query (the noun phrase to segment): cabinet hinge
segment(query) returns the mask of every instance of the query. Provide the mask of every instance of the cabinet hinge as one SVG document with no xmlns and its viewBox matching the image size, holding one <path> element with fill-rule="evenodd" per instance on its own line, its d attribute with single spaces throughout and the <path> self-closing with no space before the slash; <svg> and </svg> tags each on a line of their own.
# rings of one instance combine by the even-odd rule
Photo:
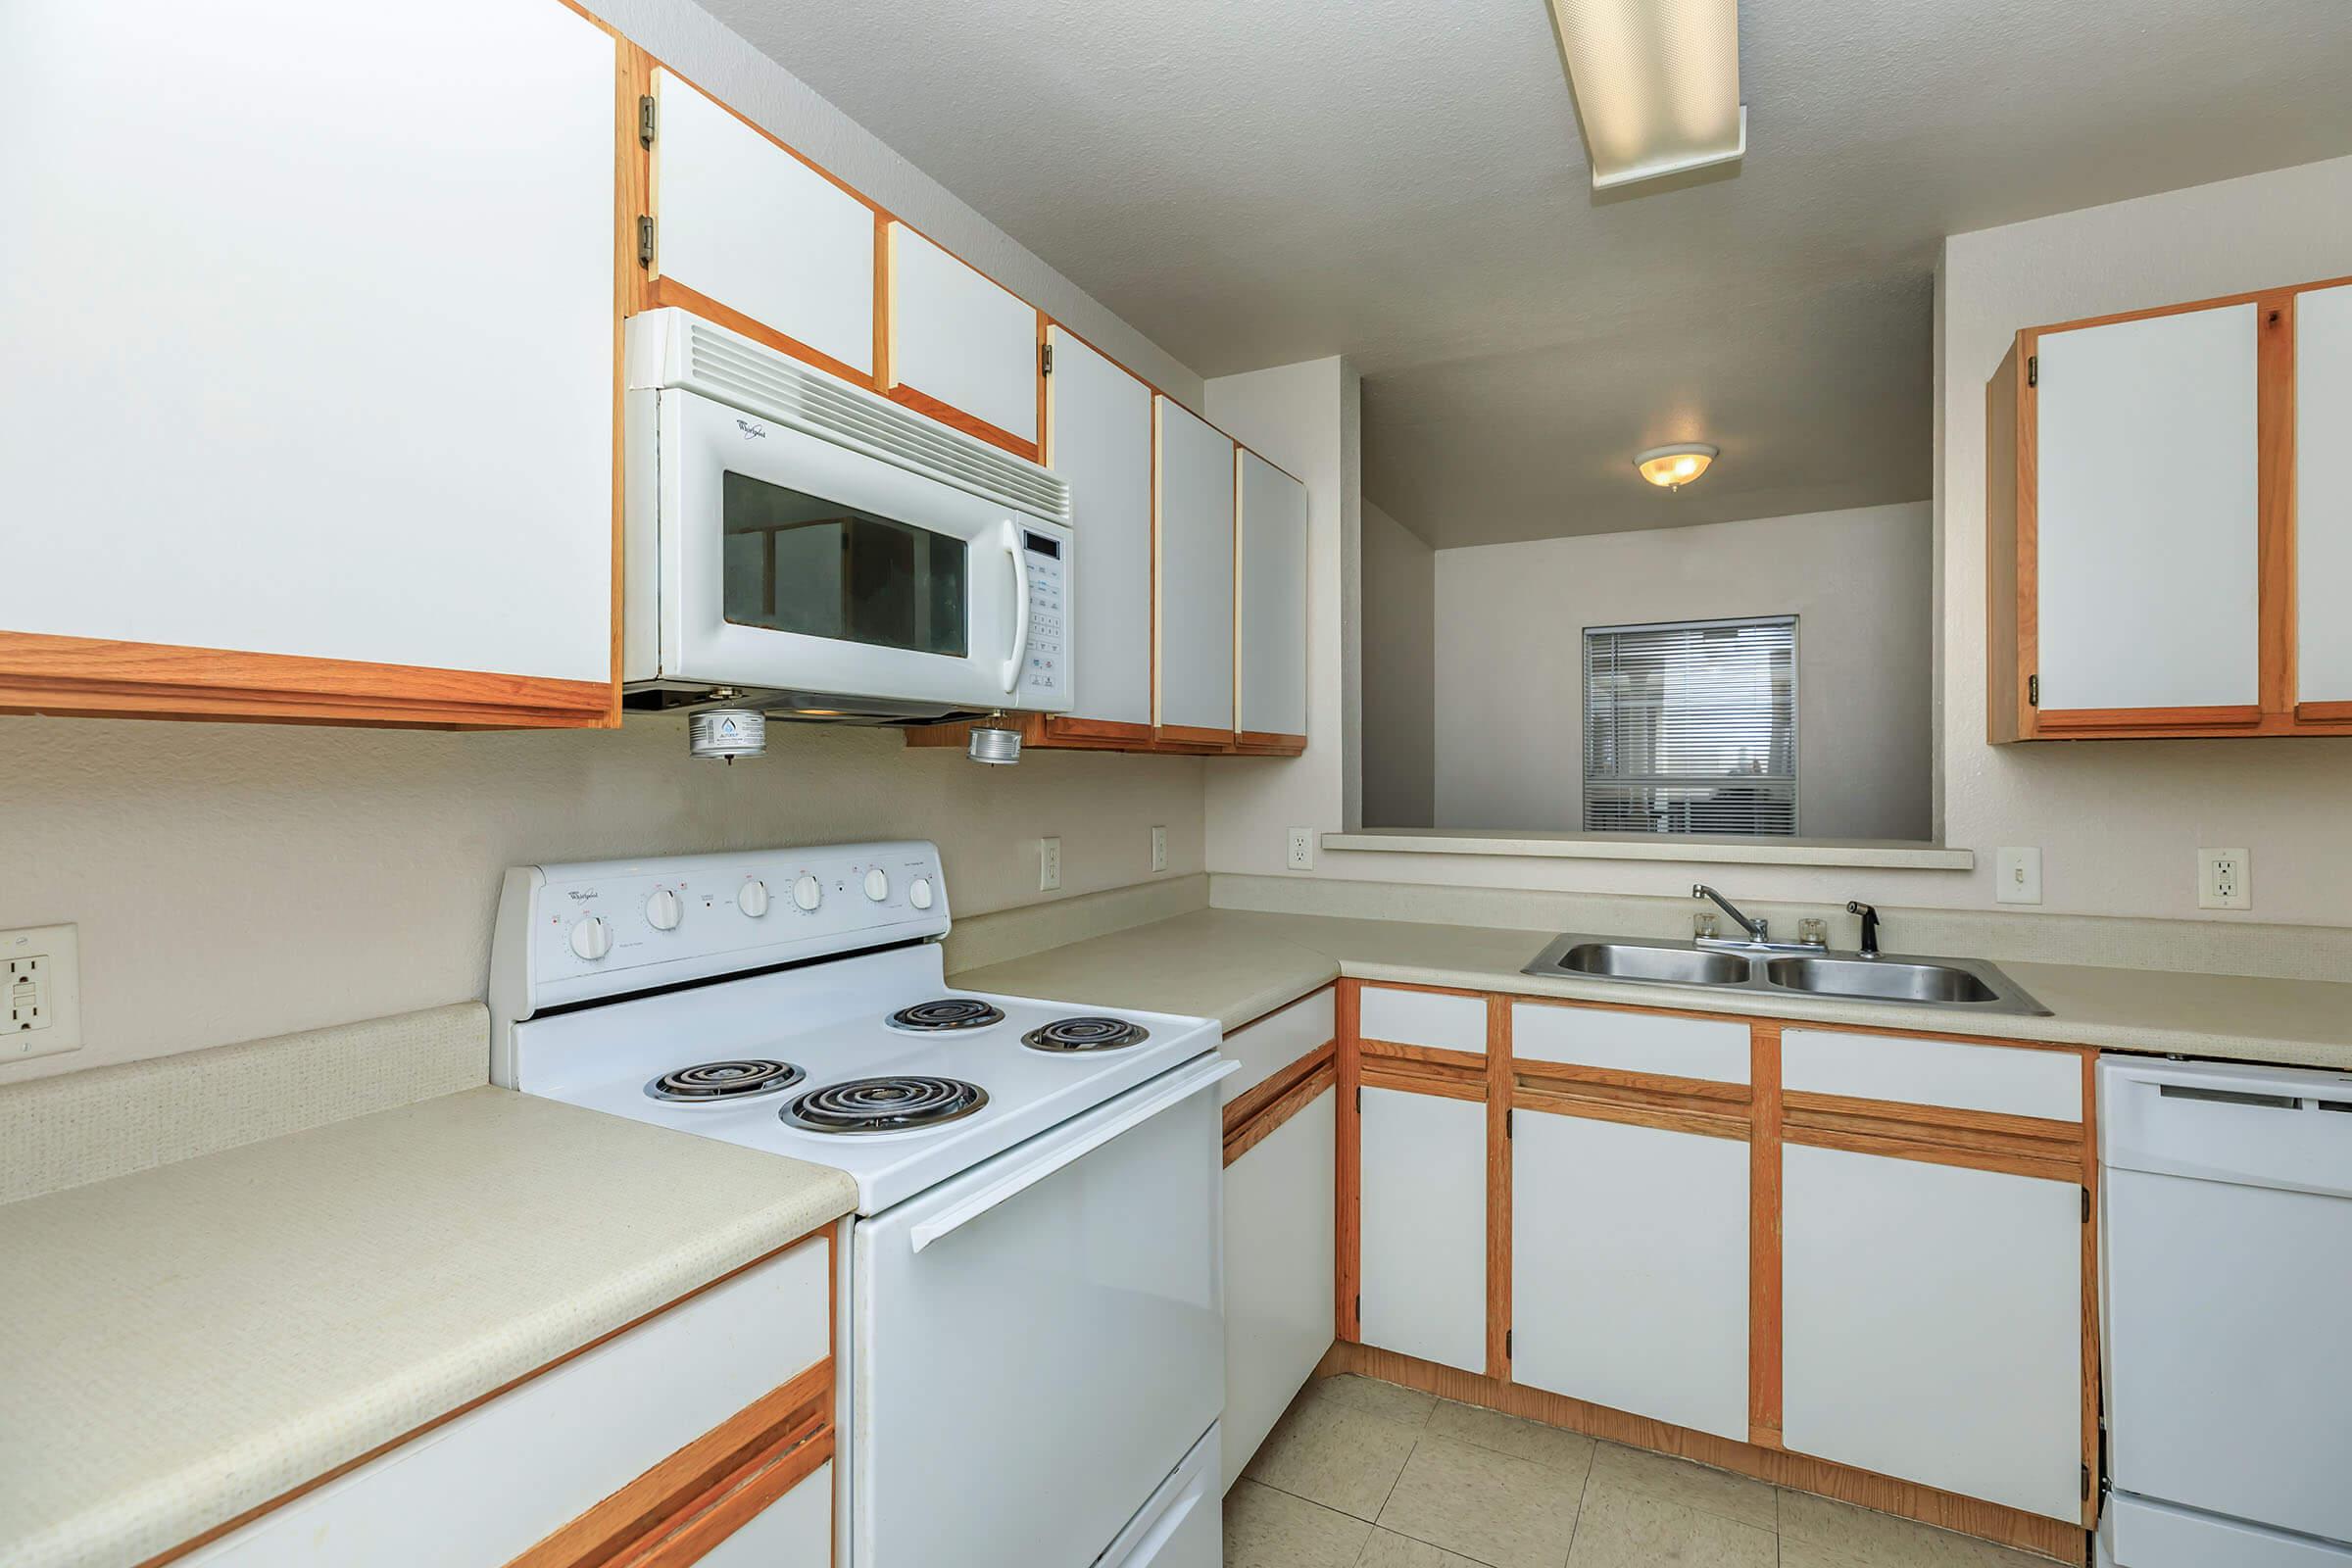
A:
<svg viewBox="0 0 2352 1568">
<path fill-rule="evenodd" d="M 2085 1463 L 2081 1466 L 2081 1497 L 2085 1500 L 2089 1499 L 2091 1489 L 2091 1472 L 2089 1464 Z"/>
<path fill-rule="evenodd" d="M 2092 1205 L 2090 1190 L 2085 1186 L 2081 1189 L 2081 1217 L 2082 1223 L 2088 1224 L 2091 1218 L 2091 1209 Z"/>
<path fill-rule="evenodd" d="M 1362 1298 L 1359 1292 L 1354 1298 L 1353 1309 L 1357 1322 L 1357 1330 L 1360 1335 L 1361 1329 Z"/>
<path fill-rule="evenodd" d="M 1360 1084 L 1354 1093 L 1354 1108 L 1360 1114 L 1362 1103 L 1362 1090 Z"/>
<path fill-rule="evenodd" d="M 1506 1109 L 1505 1126 L 1506 1140 L 1515 1140 L 1515 1109 Z"/>
<path fill-rule="evenodd" d="M 1509 1359 L 1513 1354 L 1513 1346 L 1514 1330 L 1506 1328 L 1505 1337 L 1505 1359 Z"/>
<path fill-rule="evenodd" d="M 2029 675 L 2027 696 L 2030 706 L 2038 708 L 2038 674 Z"/>
<path fill-rule="evenodd" d="M 1052 343 L 1040 344 L 1040 371 L 1042 376 L 1049 376 L 1053 373 L 1054 362 Z"/>
<path fill-rule="evenodd" d="M 656 223 L 652 216 L 640 215 L 637 220 L 638 249 L 638 260 L 641 268 L 650 269 L 655 260 Z"/>
<path fill-rule="evenodd" d="M 2028 367 L 2028 385 L 2031 387 L 2038 385 L 2038 356 L 2029 356 Z"/>
<path fill-rule="evenodd" d="M 638 107 L 638 133 L 641 145 L 651 147 L 656 140 L 658 122 L 658 106 L 656 98 L 651 95 L 640 95 Z"/>
</svg>

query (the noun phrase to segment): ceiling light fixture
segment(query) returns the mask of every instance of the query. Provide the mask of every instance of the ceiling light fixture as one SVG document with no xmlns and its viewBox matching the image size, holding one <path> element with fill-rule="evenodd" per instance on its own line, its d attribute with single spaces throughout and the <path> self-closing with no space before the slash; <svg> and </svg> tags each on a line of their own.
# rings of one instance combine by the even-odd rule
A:
<svg viewBox="0 0 2352 1568">
<path fill-rule="evenodd" d="M 1701 443 L 1685 443 L 1652 448 L 1637 454 L 1634 461 L 1641 475 L 1651 484 L 1674 491 L 1703 475 L 1719 453 L 1717 446 Z"/>
<path fill-rule="evenodd" d="M 1746 149 L 1746 112 L 1740 100 L 1738 0 L 1548 0 L 1548 8 L 1587 147 L 1595 191 L 1740 160 Z"/>
</svg>

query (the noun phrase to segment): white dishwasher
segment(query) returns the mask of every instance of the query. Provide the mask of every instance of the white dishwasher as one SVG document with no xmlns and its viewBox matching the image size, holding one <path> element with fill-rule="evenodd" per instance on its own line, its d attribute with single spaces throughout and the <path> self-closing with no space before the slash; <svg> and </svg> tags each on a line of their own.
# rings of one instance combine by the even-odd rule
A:
<svg viewBox="0 0 2352 1568">
<path fill-rule="evenodd" d="M 2352 1074 L 2104 1056 L 2098 1066 L 2100 1140 L 2103 1170 L 2102 1289 L 2110 1494 L 2098 1533 L 2097 1562 L 2124 1568 L 2352 1568 L 2352 1359 L 2341 1352 L 2352 1295 Z"/>
</svg>

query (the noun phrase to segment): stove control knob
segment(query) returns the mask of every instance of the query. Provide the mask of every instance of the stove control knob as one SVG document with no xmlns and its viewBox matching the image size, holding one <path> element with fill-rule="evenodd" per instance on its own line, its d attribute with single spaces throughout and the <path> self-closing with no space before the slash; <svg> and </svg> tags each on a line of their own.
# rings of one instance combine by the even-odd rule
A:
<svg viewBox="0 0 2352 1568">
<path fill-rule="evenodd" d="M 793 890 L 795 903 L 803 911 L 814 911 L 819 906 L 822 895 L 821 885 L 813 875 L 804 873 L 796 882 Z"/>
<path fill-rule="evenodd" d="M 934 901 L 933 885 L 929 877 L 917 877 L 910 884 L 908 890 L 909 901 L 917 910 L 926 910 L 930 908 Z"/>
<path fill-rule="evenodd" d="M 581 959 L 594 962 L 603 958 L 610 953 L 612 939 L 610 926 L 601 917 L 590 915 L 577 920 L 569 929 L 569 945 L 573 953 Z"/>
<path fill-rule="evenodd" d="M 646 900 L 645 914 L 648 922 L 655 930 L 667 931 L 676 929 L 682 920 L 683 906 L 675 892 L 664 889 L 659 889 Z"/>
<path fill-rule="evenodd" d="M 889 878 L 883 869 L 876 867 L 866 873 L 863 885 L 865 896 L 871 901 L 879 903 L 886 899 L 890 890 Z"/>
<path fill-rule="evenodd" d="M 749 917 L 760 918 L 765 914 L 769 906 L 769 894 L 764 881 L 753 879 L 745 882 L 739 889 L 736 901 L 741 911 Z"/>
</svg>

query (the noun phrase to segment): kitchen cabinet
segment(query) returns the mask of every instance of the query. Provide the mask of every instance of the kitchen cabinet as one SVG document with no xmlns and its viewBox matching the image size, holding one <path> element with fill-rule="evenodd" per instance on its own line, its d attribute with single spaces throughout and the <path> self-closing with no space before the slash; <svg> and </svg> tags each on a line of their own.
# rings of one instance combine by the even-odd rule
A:
<svg viewBox="0 0 2352 1568">
<path fill-rule="evenodd" d="M 1235 591 L 1236 449 L 1234 441 L 1163 395 L 1154 399 L 1155 480 L 1154 665 L 1154 722 L 1159 740 L 1223 750 L 1233 743 L 1235 728 Z"/>
<path fill-rule="evenodd" d="M 1302 750 L 1306 727 L 1308 511 L 1304 484 L 1249 449 L 1238 449 L 1238 640 L 1236 669 L 1237 743 L 1246 751 Z"/>
<path fill-rule="evenodd" d="M 877 219 L 874 209 L 778 142 L 663 68 L 651 74 L 657 131 L 650 150 L 655 248 L 650 268 L 657 304 L 681 306 L 850 379 L 871 382 L 875 362 Z"/>
<path fill-rule="evenodd" d="M 2352 639 L 2330 611 L 2352 578 L 2345 483 L 2333 473 L 2326 433 L 2352 411 L 2352 311 L 2340 280 L 2023 330 L 1986 387 L 1987 732 L 1990 741 L 2206 735 L 2352 734 L 2352 707 L 2329 692 L 2352 693 Z"/>
<path fill-rule="evenodd" d="M 2056 1519 L 2081 1520 L 2088 1493 L 2082 1443 L 2083 1194 L 2073 1182 L 1827 1148 L 1792 1146 L 1783 1150 L 1783 1438 L 1787 1448 Z"/>
<path fill-rule="evenodd" d="M 1051 356 L 1045 463 L 1069 483 L 1075 512 L 1073 663 L 1072 706 L 1067 715 L 1048 715 L 1046 728 L 1086 738 L 1150 742 L 1152 720 L 1152 393 L 1150 387 L 1061 326 L 1049 328 Z"/>
<path fill-rule="evenodd" d="M 888 334 L 883 390 L 899 402 L 1030 460 L 1038 459 L 1040 426 L 1041 318 L 1033 307 L 902 222 L 888 224 Z"/>
<path fill-rule="evenodd" d="M 0 332 L 0 466 L 11 478 L 8 572 L 0 576 L 0 710 L 467 726 L 591 726 L 614 723 L 615 181 L 617 44 L 611 32 L 556 0 L 434 0 L 358 7 L 249 0 L 228 7 L 23 0 L 0 9 L 0 49 L 13 64 L 20 122 L 40 127 L 0 168 L 0 205 L 25 220 L 0 260 L 0 287 L 14 304 Z"/>
<path fill-rule="evenodd" d="M 1223 1488 L 1231 1486 L 1322 1357 L 1333 1337 L 1334 1306 L 1336 1090 L 1328 1087 L 1226 1166 L 1224 1192 L 1224 1286 L 1226 1363 L 1222 1443 Z"/>
<path fill-rule="evenodd" d="M 1359 1184 L 1359 1338 L 1362 1344 L 1475 1373 L 1487 1365 L 1487 1106 L 1473 1101 L 1387 1088 L 1364 1087 L 1358 1115 Z"/>
</svg>

